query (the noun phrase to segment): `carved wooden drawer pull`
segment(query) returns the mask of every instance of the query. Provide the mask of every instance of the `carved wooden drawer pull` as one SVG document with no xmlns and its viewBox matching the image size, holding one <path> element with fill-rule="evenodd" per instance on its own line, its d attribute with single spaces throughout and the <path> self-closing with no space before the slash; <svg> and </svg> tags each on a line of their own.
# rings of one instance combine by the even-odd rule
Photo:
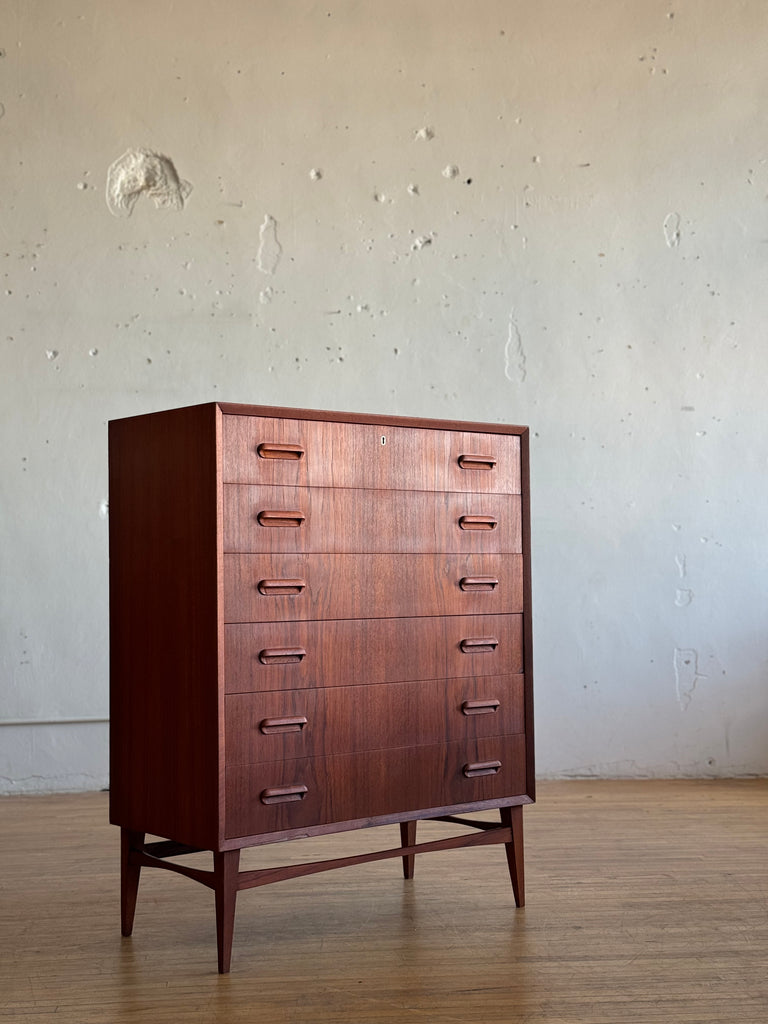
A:
<svg viewBox="0 0 768 1024">
<path fill-rule="evenodd" d="M 495 468 L 497 461 L 493 456 L 488 456 L 473 454 L 461 454 L 458 458 L 458 463 L 461 468 L 467 470 L 481 470 L 488 471 Z"/>
<path fill-rule="evenodd" d="M 502 767 L 501 762 L 497 760 L 488 761 L 465 764 L 463 768 L 463 773 L 466 778 L 472 778 L 489 775 L 494 775 L 498 774 Z"/>
<path fill-rule="evenodd" d="M 266 805 L 291 802 L 303 800 L 308 790 L 308 786 L 301 784 L 291 785 L 271 788 L 263 790 L 260 795 L 261 802 Z"/>
<path fill-rule="evenodd" d="M 306 518 L 305 514 L 300 511 L 266 510 L 262 510 L 257 515 L 258 524 L 264 527 L 291 527 L 295 528 L 300 527 Z"/>
<path fill-rule="evenodd" d="M 302 579 L 266 579 L 258 581 L 257 588 L 262 595 L 267 596 L 296 595 L 301 593 L 306 587 L 306 582 Z"/>
<path fill-rule="evenodd" d="M 459 520 L 459 525 L 462 530 L 494 530 L 498 524 L 498 520 L 494 516 L 476 515 L 462 515 Z"/>
<path fill-rule="evenodd" d="M 500 701 L 496 699 L 479 699 L 477 700 L 467 700 L 462 703 L 461 710 L 465 716 L 496 713 L 500 705 Z"/>
<path fill-rule="evenodd" d="M 305 451 L 303 447 L 295 444 L 273 443 L 262 443 L 257 446 L 257 452 L 260 458 L 267 459 L 276 459 L 296 461 L 301 459 L 304 455 Z"/>
<path fill-rule="evenodd" d="M 460 580 L 459 585 L 463 591 L 493 591 L 499 584 L 499 579 L 492 577 L 465 577 Z"/>
<path fill-rule="evenodd" d="M 265 719 L 260 722 L 259 729 L 261 733 L 266 735 L 278 733 L 294 733 L 301 732 L 308 723 L 306 716 L 295 716 L 291 717 Z"/>
<path fill-rule="evenodd" d="M 301 662 L 306 655 L 306 649 L 299 647 L 294 648 L 284 648 L 264 649 L 260 651 L 258 656 L 261 663 L 265 665 L 292 664 Z"/>
<path fill-rule="evenodd" d="M 494 637 L 479 637 L 475 638 L 466 638 L 461 640 L 459 646 L 462 652 L 466 654 L 477 653 L 492 653 L 497 647 L 499 643 L 498 639 Z"/>
</svg>

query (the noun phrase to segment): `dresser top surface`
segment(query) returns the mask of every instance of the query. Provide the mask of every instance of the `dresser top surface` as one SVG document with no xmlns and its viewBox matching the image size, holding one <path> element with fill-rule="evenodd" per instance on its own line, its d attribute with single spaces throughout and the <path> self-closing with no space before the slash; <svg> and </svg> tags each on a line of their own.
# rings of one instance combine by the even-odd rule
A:
<svg viewBox="0 0 768 1024">
<path fill-rule="evenodd" d="M 109 422 L 114 422 L 160 415 L 164 413 L 207 408 L 220 410 L 222 414 L 230 416 L 242 416 L 364 424 L 375 424 L 410 428 L 495 433 L 523 436 L 528 434 L 528 426 L 447 419 L 438 419 L 385 414 L 376 414 L 266 406 L 234 403 L 212 402 L 194 406 L 160 410 L 137 416 L 127 417 Z"/>
</svg>

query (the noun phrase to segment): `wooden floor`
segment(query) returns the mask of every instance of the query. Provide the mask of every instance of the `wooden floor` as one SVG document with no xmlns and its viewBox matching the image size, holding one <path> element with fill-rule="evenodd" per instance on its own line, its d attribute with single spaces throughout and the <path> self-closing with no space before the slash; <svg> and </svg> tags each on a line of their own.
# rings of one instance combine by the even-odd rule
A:
<svg viewBox="0 0 768 1024">
<path fill-rule="evenodd" d="M 169 872 L 143 872 L 133 937 L 123 940 L 119 934 L 118 830 L 107 825 L 107 794 L 0 799 L 0 1021 L 87 1024 L 216 1024 L 341 1024 L 545 1022 L 549 1024 L 766 1024 L 768 1020 L 768 780 L 724 782 L 574 782 L 541 784 L 537 806 L 526 810 L 527 908 L 515 910 L 502 846 L 417 857 L 415 880 L 404 882 L 399 861 L 387 861 L 281 883 L 239 894 L 231 976 L 217 975 L 213 893 Z M 398 844 L 395 826 L 246 852 L 242 867 L 330 856 Z M 421 825 L 419 840 L 450 834 L 455 825 Z"/>
</svg>

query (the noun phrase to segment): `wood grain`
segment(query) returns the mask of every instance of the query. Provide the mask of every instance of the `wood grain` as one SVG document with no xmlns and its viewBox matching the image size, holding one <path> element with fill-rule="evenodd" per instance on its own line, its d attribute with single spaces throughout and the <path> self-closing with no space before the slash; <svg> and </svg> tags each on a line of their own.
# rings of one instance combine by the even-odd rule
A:
<svg viewBox="0 0 768 1024">
<path fill-rule="evenodd" d="M 361 491 L 349 488 L 292 487 L 224 485 L 224 551 L 228 552 L 465 553 L 478 552 L 517 553 L 521 551 L 520 495 L 472 494 L 386 490 Z M 494 525 L 486 529 L 465 528 L 476 524 L 460 522 L 470 516 L 486 516 Z M 260 512 L 280 512 L 297 516 L 294 520 L 265 519 L 268 525 L 260 524 Z"/>
<path fill-rule="evenodd" d="M 525 736 L 503 736 L 411 748 L 405 747 L 317 757 L 309 757 L 252 765 L 233 765 L 226 769 L 226 808 L 227 836 L 231 838 L 380 816 L 395 813 L 403 815 L 446 805 L 476 803 L 525 794 Z M 260 796 L 266 789 L 294 785 L 308 788 L 303 798 L 289 802 L 265 804 Z M 502 764 L 497 774 L 467 778 L 462 771 L 467 764 L 496 759 Z"/>
<path fill-rule="evenodd" d="M 768 1001 L 768 780 L 586 781 L 539 783 L 539 802 L 525 810 L 527 907 L 516 911 L 501 847 L 419 855 L 413 881 L 403 881 L 399 858 L 239 892 L 231 977 L 216 975 L 214 894 L 187 879 L 143 870 L 133 935 L 122 939 L 119 929 L 119 833 L 107 821 L 107 793 L 0 798 L 0 873 L 2 877 L 2 924 L 0 928 L 0 1020 L 5 1024 L 179 1024 L 540 1024 L 765 1024 Z M 398 824 L 241 852 L 241 870 L 287 865 L 399 845 Z M 462 832 L 458 826 L 419 822 L 419 842 Z M 212 855 L 200 854 L 187 860 L 210 870 Z"/>
<path fill-rule="evenodd" d="M 226 699 L 226 756 L 228 765 L 265 762 L 292 758 L 408 746 L 414 747 L 483 736 L 501 736 L 524 731 L 523 676 L 514 675 L 399 683 L 228 695 Z"/>
<path fill-rule="evenodd" d="M 518 614 L 377 619 L 274 622 L 227 624 L 225 631 L 226 692 L 298 689 L 326 684 L 339 686 L 424 679 L 450 678 L 523 672 L 523 633 L 522 616 Z M 289 648 L 306 651 L 301 658 L 290 663 L 278 663 L 261 658 L 262 652 Z M 491 636 L 499 641 L 491 650 L 461 649 L 464 640 Z"/>
<path fill-rule="evenodd" d="M 138 831 L 152 831 L 195 845 L 214 847 L 219 839 L 219 692 L 216 682 L 219 671 L 219 522 L 221 503 L 217 480 L 218 449 L 215 407 L 205 406 L 155 416 L 130 418 L 110 423 L 110 591 L 111 811 L 113 823 Z"/>
<path fill-rule="evenodd" d="M 306 554 L 282 555 L 224 554 L 224 622 L 286 621 L 323 618 L 410 617 L 421 615 L 499 614 L 521 612 L 523 606 L 522 555 L 464 555 Z M 258 588 L 261 580 L 301 580 L 305 584 L 298 595 L 264 595 Z M 495 587 L 473 592 L 461 590 L 461 581 L 465 579 L 486 578 L 497 581 Z"/>
<path fill-rule="evenodd" d="M 374 423 L 341 422 L 269 417 L 224 415 L 224 482 L 230 483 L 294 484 L 319 487 L 355 487 L 367 489 L 385 489 L 520 493 L 520 438 L 499 428 L 499 433 L 443 429 L 443 422 L 435 420 L 432 429 L 387 424 L 384 420 Z M 259 457 L 258 447 L 265 442 L 294 443 L 304 451 L 302 458 L 285 460 Z M 492 470 L 461 469 L 458 458 L 466 453 L 490 455 L 496 462 Z M 525 428 L 511 428 L 519 433 Z"/>
</svg>

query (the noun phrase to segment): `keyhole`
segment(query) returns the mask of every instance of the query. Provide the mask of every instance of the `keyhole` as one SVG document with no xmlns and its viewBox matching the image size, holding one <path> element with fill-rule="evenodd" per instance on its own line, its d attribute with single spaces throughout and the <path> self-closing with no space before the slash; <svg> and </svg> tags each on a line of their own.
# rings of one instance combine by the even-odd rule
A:
<svg viewBox="0 0 768 1024">
<path fill-rule="evenodd" d="M 386 436 L 384 435 L 382 435 L 380 441 L 382 446 L 386 445 Z"/>
</svg>

